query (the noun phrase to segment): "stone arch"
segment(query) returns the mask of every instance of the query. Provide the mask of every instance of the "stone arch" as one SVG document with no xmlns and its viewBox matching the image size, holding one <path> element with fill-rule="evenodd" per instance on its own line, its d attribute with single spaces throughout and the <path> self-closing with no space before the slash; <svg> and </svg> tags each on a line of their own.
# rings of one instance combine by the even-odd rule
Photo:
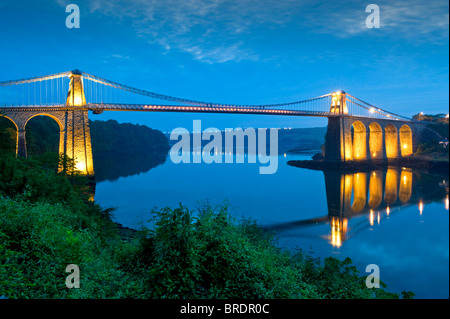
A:
<svg viewBox="0 0 450 319">
<path fill-rule="evenodd" d="M 31 116 L 24 122 L 22 130 L 23 128 L 24 130 L 27 124 L 31 119 L 36 117 L 39 116 L 46 116 L 52 118 L 58 125 L 60 129 L 60 131 L 63 131 L 64 129 L 64 127 L 62 123 L 59 118 L 49 113 L 36 113 L 38 114 L 34 114 Z"/>
<path fill-rule="evenodd" d="M 5 118 L 14 124 L 14 125 L 16 129 L 16 131 L 19 131 L 18 125 L 17 124 L 14 120 L 9 117 L 5 115 L 0 113 L 0 117 L 4 117 Z"/>
<path fill-rule="evenodd" d="M 352 138 L 352 156 L 353 160 L 367 160 L 367 148 L 366 129 L 365 125 L 361 122 L 359 121 L 354 121 L 351 128 Z"/>
<path fill-rule="evenodd" d="M 370 158 L 373 159 L 383 159 L 384 155 L 383 154 L 383 149 L 384 145 L 383 140 L 383 131 L 380 125 L 376 122 L 372 122 L 369 126 L 369 150 Z"/>
<path fill-rule="evenodd" d="M 398 158 L 399 154 L 398 149 L 398 132 L 396 127 L 392 124 L 388 124 L 385 128 L 385 139 L 386 157 L 389 159 L 394 158 Z"/>
<path fill-rule="evenodd" d="M 404 125 L 400 127 L 399 134 L 399 135 L 401 154 L 402 157 L 410 155 L 413 153 L 412 131 L 408 125 L 404 124 Z"/>
<path fill-rule="evenodd" d="M 41 116 L 45 116 L 50 118 L 54 120 L 58 126 L 59 128 L 59 136 L 58 151 L 60 154 L 64 153 L 64 127 L 62 122 L 61 119 L 54 115 L 50 113 L 46 113 L 45 112 L 41 113 L 37 113 L 32 115 L 25 120 L 22 125 L 23 127 L 22 129 L 24 133 L 26 131 L 26 127 L 30 120 L 37 117 Z M 27 152 L 25 148 L 25 156 L 27 156 L 28 152 Z M 25 147 L 26 149 L 26 141 L 25 143 Z"/>
<path fill-rule="evenodd" d="M 365 207 L 367 198 L 367 174 L 365 173 L 355 173 L 353 176 L 353 185 L 352 189 L 353 201 L 351 204 L 351 207 L 354 212 L 360 212 Z"/>
<path fill-rule="evenodd" d="M 387 173 L 386 171 L 385 185 L 385 189 L 384 200 L 388 206 L 393 203 L 397 200 L 398 184 L 398 172 L 396 169 L 392 168 L 388 168 Z"/>
<path fill-rule="evenodd" d="M 399 199 L 403 202 L 408 202 L 412 194 L 412 182 L 413 176 L 412 171 L 407 169 L 403 169 L 401 172 L 399 190 Z"/>
<path fill-rule="evenodd" d="M 379 171 L 373 171 L 370 173 L 369 188 L 369 198 L 368 202 L 369 206 L 371 209 L 375 209 L 379 207 L 382 201 L 383 195 L 383 183 L 382 172 L 378 170 Z"/>
</svg>

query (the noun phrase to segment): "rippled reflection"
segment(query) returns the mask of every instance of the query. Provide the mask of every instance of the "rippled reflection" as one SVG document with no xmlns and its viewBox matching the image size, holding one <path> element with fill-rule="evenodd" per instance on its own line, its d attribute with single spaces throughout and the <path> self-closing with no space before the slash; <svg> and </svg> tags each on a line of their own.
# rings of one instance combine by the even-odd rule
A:
<svg viewBox="0 0 450 319">
<path fill-rule="evenodd" d="M 295 229 L 296 233 L 305 227 L 329 225 L 321 228 L 322 232 L 317 235 L 327 240 L 332 246 L 339 247 L 346 241 L 362 229 L 382 223 L 384 219 L 397 212 L 403 207 L 414 205 L 418 208 L 419 215 L 423 213 L 424 204 L 432 201 L 443 202 L 448 210 L 448 182 L 440 176 L 421 173 L 405 168 L 390 167 L 384 170 L 377 170 L 366 172 L 345 173 L 337 171 L 324 171 L 328 211 L 327 216 L 275 225 L 268 227 L 277 231 L 282 234 L 290 233 Z"/>
</svg>

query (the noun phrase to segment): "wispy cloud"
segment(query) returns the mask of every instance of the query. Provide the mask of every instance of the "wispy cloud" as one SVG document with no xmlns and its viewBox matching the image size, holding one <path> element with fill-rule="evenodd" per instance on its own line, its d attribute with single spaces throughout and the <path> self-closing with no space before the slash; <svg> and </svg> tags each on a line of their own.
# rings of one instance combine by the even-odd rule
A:
<svg viewBox="0 0 450 319">
<path fill-rule="evenodd" d="M 166 50 L 177 50 L 190 54 L 197 60 L 208 63 L 221 63 L 229 61 L 255 60 L 259 58 L 257 54 L 247 47 L 244 38 L 249 36 L 254 28 L 263 27 L 274 28 L 289 22 L 294 16 L 293 8 L 300 7 L 298 0 L 265 0 L 263 4 L 258 0 L 136 0 L 112 0 L 108 1 L 92 0 L 85 0 L 86 4 L 90 13 L 99 13 L 123 21 L 130 21 L 138 35 L 145 38 L 148 42 L 158 44 Z M 61 5 L 65 4 L 64 0 L 56 0 Z"/>
<path fill-rule="evenodd" d="M 365 8 L 369 4 L 358 0 L 350 0 L 345 2 L 323 3 L 317 6 L 315 10 L 316 14 L 312 16 L 306 16 L 308 23 L 315 32 L 333 34 L 337 37 L 347 38 L 352 36 L 368 34 L 383 37 L 388 36 L 407 40 L 441 42 L 448 41 L 449 31 L 449 6 L 447 1 L 435 0 L 430 0 L 426 1 L 420 0 L 400 0 L 396 1 L 376 0 L 370 3 L 376 4 L 380 10 L 380 29 L 368 29 L 365 24 L 366 17 L 371 13 L 365 13 Z"/>
<path fill-rule="evenodd" d="M 340 38 L 346 38 L 368 34 L 372 36 L 388 36 L 416 41 L 448 41 L 448 29 L 449 25 L 448 2 L 440 0 L 403 0 L 397 1 L 373 0 L 380 8 L 381 28 L 376 30 L 368 29 L 365 25 L 366 14 L 365 9 L 368 3 L 358 0 L 350 0 L 337 2 L 305 0 L 144 0 L 86 0 L 79 7 L 85 6 L 89 12 L 102 14 L 131 24 L 137 34 L 151 43 L 158 44 L 168 52 L 172 50 L 184 52 L 192 55 L 194 59 L 208 63 L 222 63 L 230 61 L 259 60 L 259 56 L 248 42 L 265 31 L 282 30 L 287 27 L 300 32 L 328 34 Z M 66 0 L 55 0 L 61 5 L 65 4 Z"/>
</svg>

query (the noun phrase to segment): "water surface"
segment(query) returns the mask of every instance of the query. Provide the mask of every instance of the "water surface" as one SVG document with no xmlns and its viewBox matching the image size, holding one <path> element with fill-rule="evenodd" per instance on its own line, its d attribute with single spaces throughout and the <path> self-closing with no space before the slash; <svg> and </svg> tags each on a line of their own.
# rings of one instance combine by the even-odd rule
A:
<svg viewBox="0 0 450 319">
<path fill-rule="evenodd" d="M 390 291 L 398 293 L 409 290 L 416 293 L 416 298 L 449 298 L 449 230 L 448 207 L 448 175 L 430 174 L 403 168 L 392 168 L 376 171 L 347 174 L 339 172 L 326 172 L 297 168 L 286 164 L 289 159 L 310 159 L 312 154 L 278 156 L 278 171 L 271 175 L 259 175 L 260 163 L 228 164 L 183 163 L 174 164 L 166 154 L 118 154 L 95 157 L 95 166 L 97 182 L 95 200 L 104 207 L 116 207 L 115 220 L 127 227 L 137 228 L 151 217 L 149 213 L 152 208 L 175 207 L 181 203 L 193 209 L 206 200 L 214 205 L 228 202 L 232 214 L 237 217 L 254 218 L 263 228 L 277 231 L 280 246 L 290 249 L 299 248 L 321 258 L 332 256 L 342 259 L 350 257 L 363 275 L 368 264 L 379 265 L 381 280 L 387 284 Z"/>
</svg>

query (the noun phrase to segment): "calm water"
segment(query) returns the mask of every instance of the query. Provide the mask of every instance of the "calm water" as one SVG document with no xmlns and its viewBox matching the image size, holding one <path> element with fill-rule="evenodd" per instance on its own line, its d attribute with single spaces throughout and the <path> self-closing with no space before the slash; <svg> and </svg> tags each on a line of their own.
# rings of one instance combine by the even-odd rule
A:
<svg viewBox="0 0 450 319">
<path fill-rule="evenodd" d="M 262 227 L 274 230 L 278 233 L 280 245 L 290 249 L 297 247 L 321 258 L 332 256 L 342 259 L 350 257 L 364 276 L 367 264 L 377 264 L 380 269 L 380 277 L 388 286 L 389 291 L 398 293 L 404 290 L 414 291 L 416 298 L 449 298 L 449 225 L 448 202 L 448 177 L 395 168 L 365 173 L 345 174 L 337 172 L 327 173 L 293 167 L 286 164 L 289 159 L 310 159 L 311 154 L 299 155 L 279 155 L 278 160 L 278 171 L 272 175 L 259 175 L 259 164 L 192 164 L 174 164 L 166 154 L 157 155 L 145 154 L 96 156 L 95 163 L 97 183 L 94 199 L 104 207 L 116 207 L 115 220 L 128 227 L 136 228 L 151 217 L 149 213 L 152 208 L 174 207 L 181 203 L 191 208 L 197 207 L 199 202 L 207 200 L 214 205 L 228 201 L 233 215 L 255 218 Z"/>
</svg>

